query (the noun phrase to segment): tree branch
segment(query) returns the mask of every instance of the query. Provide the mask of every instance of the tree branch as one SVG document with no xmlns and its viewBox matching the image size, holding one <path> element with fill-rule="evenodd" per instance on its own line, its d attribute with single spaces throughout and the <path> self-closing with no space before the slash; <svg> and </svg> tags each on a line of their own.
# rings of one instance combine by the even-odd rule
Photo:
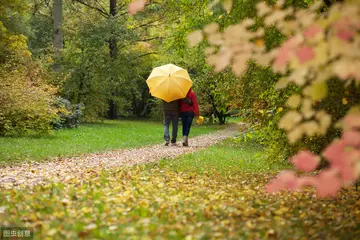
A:
<svg viewBox="0 0 360 240">
<path fill-rule="evenodd" d="M 141 39 L 137 42 L 145 42 L 153 40 L 161 40 L 165 38 L 166 37 L 152 37 L 154 38 Z"/>
<path fill-rule="evenodd" d="M 162 19 L 166 18 L 165 17 L 161 17 L 157 19 L 143 24 L 137 26 L 132 29 L 135 29 L 140 28 L 146 26 L 151 25 L 151 24 L 161 20 Z"/>
<path fill-rule="evenodd" d="M 154 55 L 152 54 L 157 55 L 159 54 L 156 52 L 150 52 L 146 53 L 136 56 L 135 60 L 136 58 L 140 58 L 148 55 Z"/>
<path fill-rule="evenodd" d="M 88 7 L 99 12 L 99 13 L 105 17 L 109 17 L 109 13 L 108 13 L 105 11 L 97 7 L 91 5 L 81 0 L 73 0 L 73 2 L 76 2 Z"/>
</svg>

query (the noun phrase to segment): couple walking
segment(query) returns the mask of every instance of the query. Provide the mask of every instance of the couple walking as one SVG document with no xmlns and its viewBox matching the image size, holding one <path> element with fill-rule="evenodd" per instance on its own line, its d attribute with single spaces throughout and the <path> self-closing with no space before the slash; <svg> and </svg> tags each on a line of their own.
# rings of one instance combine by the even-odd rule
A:
<svg viewBox="0 0 360 240">
<path fill-rule="evenodd" d="M 199 109 L 196 97 L 194 92 L 190 89 L 185 98 L 169 102 L 163 101 L 163 112 L 164 134 L 165 146 L 168 146 L 170 143 L 170 133 L 169 131 L 170 123 L 172 123 L 172 128 L 171 145 L 176 145 L 177 136 L 178 130 L 178 120 L 179 116 L 181 117 L 182 125 L 183 142 L 182 143 L 183 146 L 188 146 L 188 138 L 194 116 L 199 117 Z"/>
</svg>

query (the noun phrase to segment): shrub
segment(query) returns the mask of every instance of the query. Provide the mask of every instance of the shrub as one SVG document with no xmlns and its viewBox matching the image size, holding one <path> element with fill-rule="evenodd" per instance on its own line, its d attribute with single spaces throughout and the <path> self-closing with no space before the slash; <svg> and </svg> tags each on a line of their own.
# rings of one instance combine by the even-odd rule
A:
<svg viewBox="0 0 360 240">
<path fill-rule="evenodd" d="M 84 115 L 84 111 L 85 105 L 81 103 L 77 104 L 71 104 L 68 100 L 58 96 L 57 98 L 56 96 L 55 106 L 58 110 L 57 114 L 58 116 L 52 123 L 52 125 L 53 129 L 72 128 L 78 127 L 79 124 L 82 120 Z"/>
<path fill-rule="evenodd" d="M 56 109 L 52 106 L 56 89 L 45 83 L 43 79 L 46 77 L 39 66 L 33 63 L 29 66 L 18 65 L 10 63 L 0 68 L 0 135 L 7 135 L 33 133 L 43 133 L 51 130 L 51 123 L 58 117 L 56 114 Z"/>
</svg>

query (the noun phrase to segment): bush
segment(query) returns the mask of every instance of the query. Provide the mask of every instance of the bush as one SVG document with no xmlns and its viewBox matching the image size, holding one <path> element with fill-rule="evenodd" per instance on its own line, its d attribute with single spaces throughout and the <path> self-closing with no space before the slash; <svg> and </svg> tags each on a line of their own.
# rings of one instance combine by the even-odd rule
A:
<svg viewBox="0 0 360 240">
<path fill-rule="evenodd" d="M 72 128 L 78 127 L 79 124 L 82 120 L 84 115 L 84 111 L 85 105 L 81 103 L 77 104 L 71 104 L 68 100 L 58 96 L 56 99 L 55 106 L 58 110 L 57 114 L 59 118 L 54 119 L 52 123 L 52 125 L 53 129 Z"/>
<path fill-rule="evenodd" d="M 51 123 L 58 117 L 56 114 L 56 110 L 53 106 L 54 96 L 56 89 L 45 83 L 44 82 L 45 76 L 40 67 L 32 63 L 31 66 L 24 66 L 8 63 L 0 69 L 0 136 L 8 135 L 34 133 L 43 133 L 51 130 Z"/>
</svg>

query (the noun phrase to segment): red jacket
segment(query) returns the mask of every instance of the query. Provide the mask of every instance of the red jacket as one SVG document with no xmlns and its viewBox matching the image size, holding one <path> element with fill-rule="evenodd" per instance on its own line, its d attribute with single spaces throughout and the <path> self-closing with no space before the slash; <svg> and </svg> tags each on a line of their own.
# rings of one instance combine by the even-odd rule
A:
<svg viewBox="0 0 360 240">
<path fill-rule="evenodd" d="M 183 112 L 194 112 L 195 114 L 195 116 L 199 116 L 199 109 L 196 97 L 194 92 L 190 89 L 186 97 L 190 99 L 192 102 L 193 103 L 192 106 L 188 104 L 181 100 L 180 101 L 180 113 Z"/>
</svg>

